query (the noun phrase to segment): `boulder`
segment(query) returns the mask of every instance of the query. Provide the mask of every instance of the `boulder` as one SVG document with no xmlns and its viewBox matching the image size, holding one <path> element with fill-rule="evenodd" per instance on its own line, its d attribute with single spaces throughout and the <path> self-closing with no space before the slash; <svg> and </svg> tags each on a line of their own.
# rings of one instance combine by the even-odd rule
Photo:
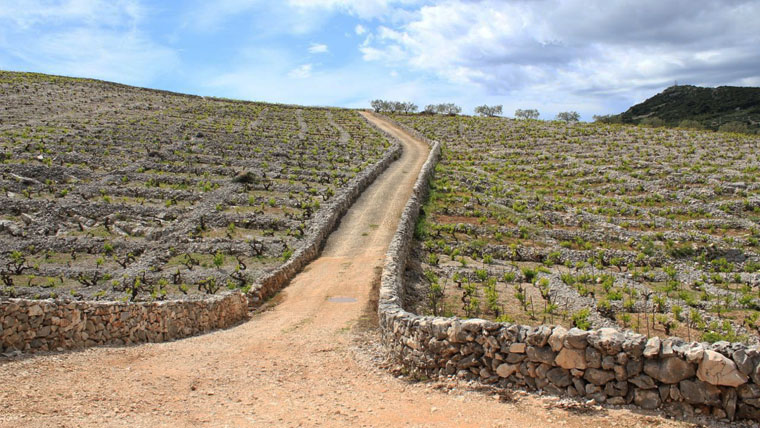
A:
<svg viewBox="0 0 760 428">
<path fill-rule="evenodd" d="M 602 370 L 592 368 L 585 371 L 584 379 L 593 384 L 600 386 L 605 384 L 610 381 L 615 379 L 614 372 L 610 371 Z"/>
<path fill-rule="evenodd" d="M 688 348 L 684 353 L 684 357 L 689 363 L 698 364 L 702 361 L 704 354 L 704 349 L 702 345 L 698 343 L 694 343 L 693 345 Z"/>
<path fill-rule="evenodd" d="M 464 330 L 462 324 L 458 321 L 454 321 L 448 329 L 448 338 L 449 342 L 454 343 L 462 343 L 466 341 L 467 334 Z"/>
<path fill-rule="evenodd" d="M 651 338 L 647 341 L 642 355 L 646 358 L 654 358 L 658 356 L 660 351 L 661 343 L 660 338 L 655 336 Z"/>
<path fill-rule="evenodd" d="M 509 377 L 510 376 L 517 372 L 519 368 L 519 364 L 502 364 L 497 367 L 496 372 L 497 375 L 503 378 Z"/>
<path fill-rule="evenodd" d="M 498 328 L 498 324 L 494 323 L 490 321 L 478 318 L 472 318 L 465 320 L 461 321 L 461 325 L 464 330 L 468 332 L 479 334 L 484 331 L 492 331 Z"/>
<path fill-rule="evenodd" d="M 634 392 L 634 403 L 638 406 L 642 408 L 651 410 L 659 407 L 661 403 L 660 393 L 655 389 L 650 389 L 646 390 L 640 389 L 636 389 Z"/>
<path fill-rule="evenodd" d="M 636 386 L 641 389 L 653 389 L 657 387 L 656 383 L 650 376 L 643 374 L 634 377 L 627 380 Z"/>
<path fill-rule="evenodd" d="M 644 365 L 644 372 L 651 377 L 663 383 L 670 384 L 674 384 L 688 378 L 693 377 L 695 373 L 695 369 L 693 365 L 677 357 L 672 357 L 659 360 L 647 360 Z"/>
<path fill-rule="evenodd" d="M 738 370 L 735 363 L 730 359 L 717 352 L 705 349 L 703 358 L 699 365 L 697 372 L 697 377 L 701 380 L 710 384 L 726 386 L 737 387 L 748 382 L 748 377 Z"/>
<path fill-rule="evenodd" d="M 590 346 L 585 349 L 585 353 L 586 363 L 588 367 L 595 368 L 601 368 L 601 354 L 598 350 Z"/>
<path fill-rule="evenodd" d="M 548 340 L 548 342 L 551 347 L 553 351 L 558 352 L 562 349 L 565 339 L 567 335 L 567 329 L 561 326 L 558 326 L 554 328 L 552 333 Z"/>
<path fill-rule="evenodd" d="M 741 349 L 733 353 L 732 358 L 736 365 L 738 370 L 745 375 L 749 376 L 754 368 L 756 364 L 756 359 L 745 350 Z"/>
<path fill-rule="evenodd" d="M 629 377 L 635 376 L 641 373 L 643 369 L 643 361 L 639 359 L 630 359 L 626 364 L 626 372 Z"/>
<path fill-rule="evenodd" d="M 601 364 L 601 368 L 605 370 L 612 370 L 615 366 L 615 358 L 610 355 L 606 355 L 602 360 Z"/>
<path fill-rule="evenodd" d="M 441 340 L 446 339 L 448 335 L 447 333 L 450 325 L 450 320 L 438 318 L 432 321 L 431 330 L 436 339 Z"/>
<path fill-rule="evenodd" d="M 554 385 L 561 388 L 565 388 L 572 384 L 572 379 L 570 375 L 568 370 L 559 367 L 555 367 L 546 373 L 546 378 Z"/>
<path fill-rule="evenodd" d="M 595 348 L 601 351 L 606 355 L 615 355 L 622 351 L 625 337 L 621 332 L 614 328 L 601 328 L 587 336 L 588 343 Z"/>
<path fill-rule="evenodd" d="M 543 325 L 534 327 L 529 330 L 527 340 L 528 343 L 537 347 L 544 347 L 547 343 L 552 331 L 548 326 Z"/>
<path fill-rule="evenodd" d="M 585 352 L 582 350 L 571 348 L 563 348 L 556 357 L 554 362 L 560 367 L 566 369 L 579 369 L 583 370 L 587 368 L 585 357 Z"/>
<path fill-rule="evenodd" d="M 739 397 L 744 400 L 749 399 L 753 399 L 760 398 L 760 386 L 755 384 L 751 384 L 747 383 L 748 384 L 741 385 L 737 390 Z"/>
<path fill-rule="evenodd" d="M 739 403 L 737 411 L 736 416 L 741 419 L 745 419 L 760 420 L 760 409 L 752 406 L 741 403 Z"/>
<path fill-rule="evenodd" d="M 726 388 L 722 396 L 722 406 L 726 413 L 729 420 L 734 420 L 736 412 L 737 402 L 738 402 L 737 397 L 736 389 L 730 388 Z"/>
<path fill-rule="evenodd" d="M 521 354 L 525 353 L 526 349 L 526 344 L 524 343 L 512 343 L 509 347 L 509 352 L 512 353 L 516 353 Z"/>
<path fill-rule="evenodd" d="M 30 317 L 43 315 L 44 313 L 43 309 L 38 305 L 31 305 L 28 310 L 28 314 Z"/>
<path fill-rule="evenodd" d="M 539 379 L 545 379 L 548 371 L 552 368 L 552 366 L 548 364 L 541 364 L 536 367 L 536 377 Z"/>
<path fill-rule="evenodd" d="M 632 335 L 627 335 L 623 344 L 623 350 L 630 356 L 638 359 L 642 356 L 647 342 L 647 337 L 642 335 L 636 334 L 630 334 Z"/>
<path fill-rule="evenodd" d="M 588 343 L 587 338 L 590 332 L 575 328 L 571 328 L 567 333 L 564 344 L 565 346 L 577 349 L 585 349 Z"/>
<path fill-rule="evenodd" d="M 628 382 L 624 381 L 618 381 L 616 382 L 610 382 L 606 384 L 604 390 L 605 394 L 609 397 L 624 397 L 627 395 L 629 387 Z"/>
<path fill-rule="evenodd" d="M 556 354 L 550 347 L 546 346 L 542 347 L 537 347 L 531 346 L 527 348 L 526 353 L 529 360 L 533 362 L 537 362 L 549 364 L 553 364 L 555 360 Z"/>
<path fill-rule="evenodd" d="M 679 383 L 679 389 L 684 400 L 691 404 L 718 405 L 721 401 L 721 392 L 719 388 L 713 385 L 697 380 L 684 380 Z"/>
</svg>

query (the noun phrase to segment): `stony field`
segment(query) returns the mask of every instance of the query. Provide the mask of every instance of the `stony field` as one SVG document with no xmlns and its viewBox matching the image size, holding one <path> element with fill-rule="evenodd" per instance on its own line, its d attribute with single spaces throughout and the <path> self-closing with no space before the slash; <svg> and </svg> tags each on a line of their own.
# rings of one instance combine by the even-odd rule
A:
<svg viewBox="0 0 760 428">
<path fill-rule="evenodd" d="M 96 81 L 0 71 L 0 297 L 147 300 L 217 293 L 225 289 L 247 289 L 258 277 L 287 260 L 299 244 L 317 211 L 360 171 L 380 159 L 391 144 L 352 110 L 306 108 L 187 96 Z"/>
<path fill-rule="evenodd" d="M 584 328 L 618 326 L 652 336 L 679 336 L 687 340 L 759 342 L 760 298 L 760 138 L 744 135 L 626 126 L 515 120 L 492 118 L 393 115 L 393 119 L 445 145 L 432 185 L 431 194 L 416 230 L 414 252 L 407 274 L 411 289 L 406 304 L 417 313 L 482 318 L 533 325 L 547 323 Z"/>
</svg>

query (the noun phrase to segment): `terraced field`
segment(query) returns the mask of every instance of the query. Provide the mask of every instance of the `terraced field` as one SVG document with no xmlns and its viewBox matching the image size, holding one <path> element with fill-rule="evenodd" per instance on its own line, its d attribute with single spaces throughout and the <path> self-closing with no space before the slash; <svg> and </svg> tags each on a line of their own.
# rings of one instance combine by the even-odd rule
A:
<svg viewBox="0 0 760 428">
<path fill-rule="evenodd" d="M 445 145 L 423 216 L 417 227 L 414 259 L 407 280 L 416 286 L 407 297 L 408 306 L 420 313 L 481 317 L 530 324 L 552 323 L 585 328 L 617 325 L 650 335 L 677 335 L 689 340 L 758 342 L 760 302 L 760 138 L 743 135 L 596 124 L 571 124 L 489 118 L 395 115 L 393 119 Z"/>
<path fill-rule="evenodd" d="M 96 81 L 23 73 L 0 72 L 0 295 L 10 297 L 145 300 L 215 293 L 226 288 L 246 290 L 258 277 L 290 258 L 320 208 L 359 172 L 379 159 L 391 144 L 352 110 L 295 107 L 188 96 Z"/>
</svg>

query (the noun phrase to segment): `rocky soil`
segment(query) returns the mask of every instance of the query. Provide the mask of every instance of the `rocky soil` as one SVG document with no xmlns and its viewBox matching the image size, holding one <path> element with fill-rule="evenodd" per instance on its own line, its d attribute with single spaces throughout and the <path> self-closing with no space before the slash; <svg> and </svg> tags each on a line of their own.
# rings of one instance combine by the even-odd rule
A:
<svg viewBox="0 0 760 428">
<path fill-rule="evenodd" d="M 393 119 L 444 145 L 443 156 L 432 184 L 431 196 L 417 229 L 408 279 L 412 290 L 408 307 L 422 314 L 455 315 L 516 322 L 528 325 L 551 324 L 582 328 L 620 326 L 650 336 L 679 336 L 686 340 L 758 342 L 760 322 L 760 180 L 757 136 L 627 126 L 422 115 L 393 115 Z"/>
<path fill-rule="evenodd" d="M 246 291 L 257 279 L 289 258 L 299 247 L 315 216 L 358 173 L 381 158 L 391 144 L 353 111 L 265 104 L 196 97 L 89 80 L 24 73 L 0 72 L 0 296 L 86 300 L 160 300 L 179 297 L 198 298 L 229 288 Z"/>
<path fill-rule="evenodd" d="M 417 173 L 426 155 L 425 145 L 403 135 L 404 155 L 366 191 L 331 237 L 321 257 L 308 266 L 267 309 L 255 315 L 251 321 L 230 329 L 175 342 L 128 347 L 94 348 L 80 352 L 3 359 L 0 364 L 0 426 L 295 426 L 388 426 L 623 427 L 653 426 L 668 427 L 705 427 L 706 421 L 674 422 L 647 411 L 568 400 L 500 391 L 452 378 L 433 382 L 417 382 L 398 373 L 395 377 L 377 366 L 384 362 L 374 330 L 376 288 L 386 249 Z"/>
</svg>

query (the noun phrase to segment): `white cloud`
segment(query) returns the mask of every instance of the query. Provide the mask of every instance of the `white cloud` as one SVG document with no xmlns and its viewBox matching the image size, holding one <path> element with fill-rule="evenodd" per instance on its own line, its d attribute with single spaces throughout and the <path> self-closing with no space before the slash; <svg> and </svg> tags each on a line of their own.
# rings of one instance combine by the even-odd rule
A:
<svg viewBox="0 0 760 428">
<path fill-rule="evenodd" d="M 8 63 L 14 64 L 15 68 L 51 73 L 90 77 L 133 84 L 149 84 L 155 78 L 176 68 L 180 58 L 173 50 L 153 41 L 140 30 L 141 21 L 147 12 L 137 0 L 80 0 L 52 1 L 31 0 L 22 2 L 11 0 L 0 4 L 0 50 Z"/>
<path fill-rule="evenodd" d="M 287 0 L 292 7 L 303 10 L 313 10 L 317 9 L 336 10 L 342 11 L 356 16 L 362 19 L 370 19 L 379 17 L 389 13 L 393 5 L 397 3 L 404 3 L 403 1 L 395 0 Z"/>
<path fill-rule="evenodd" d="M 118 33 L 84 29 L 78 29 L 65 32 L 47 34 L 24 46 L 6 47 L 10 54 L 22 59 L 36 70 L 52 73 L 96 78 L 135 84 L 149 84 L 151 80 L 160 74 L 175 67 L 179 60 L 172 50 L 154 44 L 137 33 Z"/>
<path fill-rule="evenodd" d="M 57 24 L 74 21 L 88 25 L 109 26 L 126 26 L 133 25 L 144 13 L 143 8 L 137 0 L 116 0 L 112 1 L 98 0 L 71 0 L 55 1 L 33 0 L 4 0 L 0 7 L 0 20 L 9 20 L 16 27 L 27 29 L 42 24 Z"/>
<path fill-rule="evenodd" d="M 308 49 L 309 53 L 314 54 L 327 53 L 329 50 L 327 44 L 312 43 Z"/>
<path fill-rule="evenodd" d="M 299 79 L 303 79 L 311 77 L 312 68 L 312 64 L 303 64 L 288 72 L 288 76 L 294 78 Z"/>
<path fill-rule="evenodd" d="M 728 2 L 675 0 L 671 2 L 640 0 L 635 6 L 620 2 L 577 0 L 543 0 L 506 2 L 495 0 L 446 0 L 423 6 L 400 24 L 387 23 L 368 35 L 359 48 L 365 60 L 396 68 L 405 67 L 463 85 L 476 85 L 495 95 L 534 94 L 534 100 L 550 94 L 556 101 L 594 97 L 627 97 L 625 104 L 641 100 L 642 94 L 649 96 L 678 80 L 682 83 L 713 85 L 747 82 L 760 77 L 760 58 L 757 54 L 760 37 L 755 24 L 760 21 L 760 2 L 736 0 Z"/>
<path fill-rule="evenodd" d="M 367 31 L 367 30 L 363 25 L 359 24 L 357 24 L 354 29 L 355 34 L 360 36 L 366 33 Z"/>
</svg>

